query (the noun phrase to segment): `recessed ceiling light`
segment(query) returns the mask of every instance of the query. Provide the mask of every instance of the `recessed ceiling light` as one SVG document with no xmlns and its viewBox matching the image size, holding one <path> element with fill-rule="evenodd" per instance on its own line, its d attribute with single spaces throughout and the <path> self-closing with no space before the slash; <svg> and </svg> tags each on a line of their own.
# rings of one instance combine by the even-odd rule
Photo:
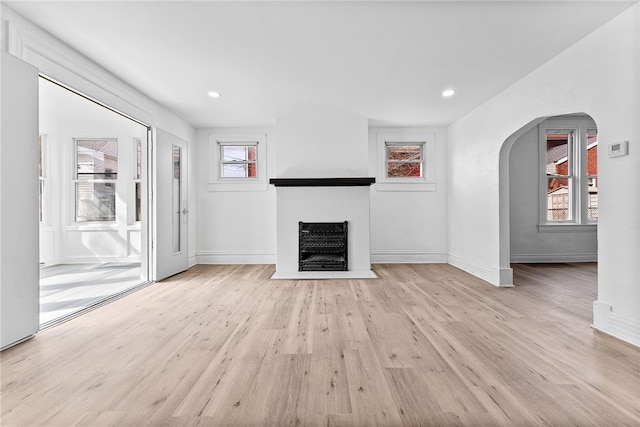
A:
<svg viewBox="0 0 640 427">
<path fill-rule="evenodd" d="M 213 98 L 218 98 L 222 95 L 219 92 L 211 91 L 207 93 L 209 94 L 208 95 Z"/>
<path fill-rule="evenodd" d="M 442 92 L 442 96 L 445 97 L 450 97 L 454 95 L 455 94 L 455 90 L 451 89 L 447 89 Z"/>
</svg>

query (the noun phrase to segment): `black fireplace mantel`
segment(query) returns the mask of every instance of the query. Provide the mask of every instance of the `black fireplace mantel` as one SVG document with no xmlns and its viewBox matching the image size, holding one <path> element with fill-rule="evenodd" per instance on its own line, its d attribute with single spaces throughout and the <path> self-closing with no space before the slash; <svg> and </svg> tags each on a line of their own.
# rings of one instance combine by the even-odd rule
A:
<svg viewBox="0 0 640 427">
<path fill-rule="evenodd" d="M 343 177 L 341 178 L 270 178 L 269 183 L 277 187 L 281 186 L 292 187 L 326 187 L 349 186 L 369 186 L 375 183 L 375 177 Z"/>
</svg>

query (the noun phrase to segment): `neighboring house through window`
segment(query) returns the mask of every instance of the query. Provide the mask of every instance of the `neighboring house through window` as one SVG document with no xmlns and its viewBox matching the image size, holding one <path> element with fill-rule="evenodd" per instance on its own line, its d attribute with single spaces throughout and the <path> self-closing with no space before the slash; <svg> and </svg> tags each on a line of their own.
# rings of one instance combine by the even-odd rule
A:
<svg viewBox="0 0 640 427">
<path fill-rule="evenodd" d="M 540 126 L 540 150 L 543 169 L 541 174 L 540 225 L 581 225 L 596 224 L 598 216 L 598 197 L 597 152 L 598 146 L 597 131 L 592 120 L 586 118 L 548 120 Z"/>
<path fill-rule="evenodd" d="M 400 133 L 398 134 L 378 134 L 378 156 L 379 162 L 376 189 L 383 191 L 435 191 L 435 136 L 430 133 Z"/>
<path fill-rule="evenodd" d="M 257 160 L 258 142 L 241 142 L 237 143 L 227 142 L 218 142 L 220 150 L 220 170 L 221 178 L 257 178 Z"/>
<path fill-rule="evenodd" d="M 210 167 L 208 187 L 208 191 L 267 191 L 266 134 L 262 133 L 218 133 L 210 135 L 209 139 Z"/>
<path fill-rule="evenodd" d="M 116 183 L 118 171 L 118 140 L 114 139 L 74 139 L 76 166 L 76 172 L 74 181 L 75 191 L 75 222 L 106 221 L 116 221 Z"/>
</svg>

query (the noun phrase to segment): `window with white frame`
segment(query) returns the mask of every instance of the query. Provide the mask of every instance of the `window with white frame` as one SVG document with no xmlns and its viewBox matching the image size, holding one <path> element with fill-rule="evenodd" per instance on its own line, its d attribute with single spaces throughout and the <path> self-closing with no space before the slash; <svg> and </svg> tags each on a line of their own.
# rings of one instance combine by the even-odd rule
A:
<svg viewBox="0 0 640 427">
<path fill-rule="evenodd" d="M 379 162 L 376 189 L 384 191 L 435 191 L 435 140 L 434 135 L 429 133 L 419 134 L 378 134 L 378 154 Z"/>
<path fill-rule="evenodd" d="M 398 178 L 412 178 L 419 179 L 423 177 L 424 169 L 424 142 L 389 142 L 385 141 L 386 169 L 386 177 L 391 179 Z"/>
<path fill-rule="evenodd" d="M 540 126 L 540 154 L 542 169 L 541 173 L 540 216 L 540 226 L 577 225 L 587 225 L 596 224 L 598 217 L 598 194 L 597 153 L 598 145 L 597 130 L 586 119 L 570 121 L 550 121 Z"/>
<path fill-rule="evenodd" d="M 209 191 L 267 191 L 266 162 L 266 134 L 260 133 L 250 133 L 248 134 L 211 134 L 209 139 L 210 169 L 208 187 Z"/>
<path fill-rule="evenodd" d="M 116 138 L 106 139 L 74 139 L 75 159 L 76 164 L 74 181 L 75 199 L 75 222 L 112 221 L 116 221 L 116 183 L 118 171 L 118 142 Z"/>
<path fill-rule="evenodd" d="M 220 170 L 221 178 L 250 178 L 254 179 L 258 177 L 257 171 L 258 161 L 257 157 L 258 147 L 258 142 L 218 142 L 220 153 Z"/>
</svg>

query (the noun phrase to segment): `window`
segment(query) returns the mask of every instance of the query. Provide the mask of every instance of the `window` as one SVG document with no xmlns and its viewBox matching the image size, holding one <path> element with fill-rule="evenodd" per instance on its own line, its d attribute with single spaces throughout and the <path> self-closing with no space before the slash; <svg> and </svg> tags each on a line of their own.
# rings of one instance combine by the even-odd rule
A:
<svg viewBox="0 0 640 427">
<path fill-rule="evenodd" d="M 220 150 L 221 167 L 220 168 L 221 178 L 257 178 L 257 143 L 241 143 L 219 142 Z"/>
<path fill-rule="evenodd" d="M 553 226 L 562 225 L 582 225 L 595 224 L 598 217 L 598 209 L 597 146 L 598 148 L 597 130 L 583 119 L 578 119 L 571 121 L 565 119 L 561 121 L 549 120 L 541 125 L 540 131 L 542 167 L 542 184 L 540 224 Z M 562 126 L 569 123 L 573 126 Z"/>
<path fill-rule="evenodd" d="M 75 222 L 103 221 L 116 221 L 116 184 L 118 169 L 118 139 L 75 139 L 76 172 L 74 181 L 75 191 Z"/>
<path fill-rule="evenodd" d="M 424 143 L 385 142 L 386 158 L 386 176 L 389 178 L 423 178 Z"/>
<path fill-rule="evenodd" d="M 378 153 L 379 163 L 377 181 L 375 188 L 380 191 L 435 191 L 435 138 L 432 133 L 408 134 L 378 134 Z"/>
<path fill-rule="evenodd" d="M 246 134 L 211 134 L 209 139 L 210 167 L 208 187 L 208 191 L 265 191 L 269 188 L 267 183 L 266 148 L 266 133 L 248 133 Z"/>
</svg>

